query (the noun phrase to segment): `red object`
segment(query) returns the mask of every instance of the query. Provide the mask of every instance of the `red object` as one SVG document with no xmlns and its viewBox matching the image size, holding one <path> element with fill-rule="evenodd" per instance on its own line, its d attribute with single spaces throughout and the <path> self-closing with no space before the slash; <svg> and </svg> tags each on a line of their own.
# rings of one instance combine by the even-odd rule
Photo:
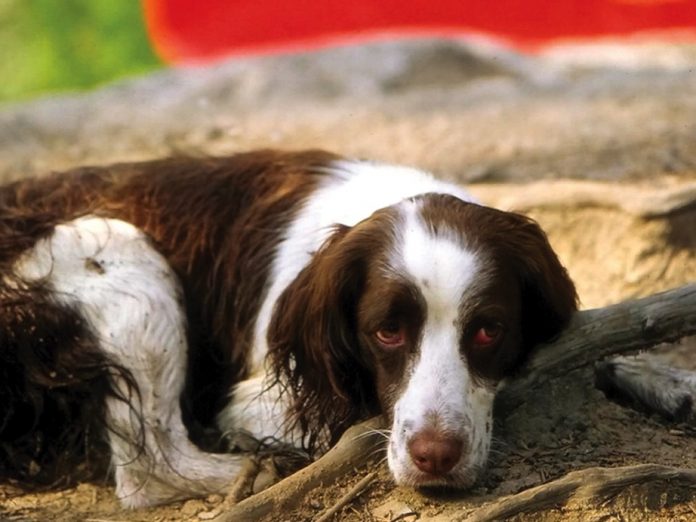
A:
<svg viewBox="0 0 696 522">
<path fill-rule="evenodd" d="M 147 26 L 156 51 L 166 61 L 173 63 L 203 62 L 231 54 L 313 47 L 354 39 L 372 38 L 382 35 L 459 35 L 470 33 L 492 35 L 524 49 L 533 49 L 554 42 L 643 33 L 682 34 L 693 40 L 696 29 L 696 0 L 272 0 L 143 0 Z"/>
</svg>

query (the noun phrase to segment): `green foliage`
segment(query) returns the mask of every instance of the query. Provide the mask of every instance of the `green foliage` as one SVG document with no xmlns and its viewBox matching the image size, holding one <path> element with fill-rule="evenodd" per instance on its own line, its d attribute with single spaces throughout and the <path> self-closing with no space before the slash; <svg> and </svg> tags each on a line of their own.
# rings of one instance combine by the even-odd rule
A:
<svg viewBox="0 0 696 522">
<path fill-rule="evenodd" d="M 0 0 L 0 101 L 23 99 L 53 91 L 89 88 L 115 79 L 152 70 L 162 65 L 152 51 L 146 34 L 139 0 Z"/>
</svg>

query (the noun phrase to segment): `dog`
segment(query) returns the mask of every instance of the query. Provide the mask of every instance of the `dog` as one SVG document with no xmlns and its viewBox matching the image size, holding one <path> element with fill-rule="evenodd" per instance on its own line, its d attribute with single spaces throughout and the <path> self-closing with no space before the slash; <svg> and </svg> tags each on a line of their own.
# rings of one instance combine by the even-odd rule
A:
<svg viewBox="0 0 696 522">
<path fill-rule="evenodd" d="M 381 413 L 388 425 L 387 462 L 396 484 L 469 488 L 484 469 L 491 442 L 493 400 L 500 381 L 515 372 L 535 345 L 557 337 L 577 308 L 576 289 L 540 227 L 528 217 L 479 205 L 461 188 L 416 169 L 349 159 L 323 151 L 288 152 L 263 150 L 223 157 L 166 159 L 101 167 L 88 167 L 9 184 L 0 189 L 0 334 L 1 474 L 14 480 L 47 484 L 76 467 L 71 457 L 90 458 L 90 443 L 107 442 L 117 496 L 125 507 L 141 507 L 224 490 L 240 472 L 242 456 L 205 447 L 206 434 L 244 432 L 259 440 L 271 438 L 319 456 L 354 422 Z"/>
</svg>

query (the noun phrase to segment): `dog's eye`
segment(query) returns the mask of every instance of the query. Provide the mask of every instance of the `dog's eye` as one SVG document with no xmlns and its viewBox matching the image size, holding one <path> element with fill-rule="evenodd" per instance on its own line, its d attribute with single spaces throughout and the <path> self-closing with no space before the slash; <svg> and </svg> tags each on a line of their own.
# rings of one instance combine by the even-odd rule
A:
<svg viewBox="0 0 696 522">
<path fill-rule="evenodd" d="M 388 324 L 379 329 L 375 334 L 375 336 L 380 344 L 389 348 L 394 348 L 402 346 L 405 342 L 406 337 L 402 326 L 397 324 Z"/>
<path fill-rule="evenodd" d="M 488 324 L 481 327 L 476 330 L 473 336 L 472 341 L 475 346 L 483 348 L 491 346 L 495 344 L 501 339 L 503 332 L 502 326 L 498 324 Z"/>
</svg>

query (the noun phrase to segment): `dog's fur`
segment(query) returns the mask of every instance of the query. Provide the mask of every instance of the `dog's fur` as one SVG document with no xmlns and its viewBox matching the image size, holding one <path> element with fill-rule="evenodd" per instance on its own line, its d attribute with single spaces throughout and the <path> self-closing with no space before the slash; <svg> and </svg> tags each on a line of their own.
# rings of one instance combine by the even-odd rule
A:
<svg viewBox="0 0 696 522">
<path fill-rule="evenodd" d="M 516 369 L 534 345 L 558 335 L 576 308 L 576 290 L 540 228 L 526 217 L 479 206 L 462 190 L 414 169 L 349 160 L 321 151 L 291 153 L 262 151 L 221 158 L 175 159 L 83 169 L 13 184 L 0 189 L 0 445 L 0 474 L 26 482 L 47 483 L 73 465 L 65 451 L 91 456 L 92 441 L 107 440 L 119 498 L 127 506 L 141 506 L 219 490 L 235 479 L 242 457 L 210 451 L 203 434 L 212 427 L 227 435 L 243 431 L 258 439 L 273 437 L 316 454 L 326 450 L 350 423 L 382 411 L 389 423 L 388 464 L 398 484 L 469 487 L 485 464 L 491 439 L 492 405 L 497 384 Z"/>
</svg>

